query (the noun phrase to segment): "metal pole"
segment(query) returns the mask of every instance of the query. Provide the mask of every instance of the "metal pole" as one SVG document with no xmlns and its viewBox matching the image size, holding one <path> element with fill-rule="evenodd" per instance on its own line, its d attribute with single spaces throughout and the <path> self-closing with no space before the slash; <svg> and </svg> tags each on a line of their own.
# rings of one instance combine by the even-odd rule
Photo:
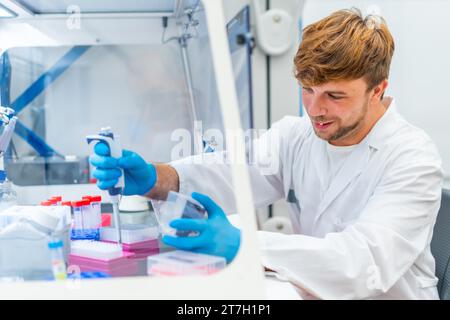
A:
<svg viewBox="0 0 450 320">
<path fill-rule="evenodd" d="M 186 82 L 189 96 L 190 106 L 190 113 L 192 124 L 192 129 L 194 137 L 194 154 L 201 154 L 203 150 L 203 141 L 202 136 L 201 129 L 196 126 L 198 119 L 196 111 L 196 104 L 193 86 L 192 75 L 190 68 L 189 59 L 187 52 L 187 40 L 184 34 L 179 40 L 181 51 L 183 66 L 185 74 Z"/>
</svg>

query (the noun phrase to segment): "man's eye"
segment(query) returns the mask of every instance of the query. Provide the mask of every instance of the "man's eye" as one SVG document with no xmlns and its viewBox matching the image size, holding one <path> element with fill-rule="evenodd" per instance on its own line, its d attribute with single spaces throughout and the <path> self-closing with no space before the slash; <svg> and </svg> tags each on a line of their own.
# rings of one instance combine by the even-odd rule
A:
<svg viewBox="0 0 450 320">
<path fill-rule="evenodd" d="M 328 94 L 331 99 L 335 100 L 339 100 L 343 98 L 345 97 L 340 96 L 336 96 L 332 94 Z"/>
<path fill-rule="evenodd" d="M 310 88 L 305 88 L 305 87 L 302 89 L 309 93 L 312 93 L 314 91 Z"/>
</svg>

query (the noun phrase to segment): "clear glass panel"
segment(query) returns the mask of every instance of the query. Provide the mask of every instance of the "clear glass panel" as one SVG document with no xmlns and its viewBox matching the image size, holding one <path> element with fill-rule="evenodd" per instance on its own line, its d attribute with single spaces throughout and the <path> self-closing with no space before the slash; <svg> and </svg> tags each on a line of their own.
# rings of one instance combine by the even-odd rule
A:
<svg viewBox="0 0 450 320">
<path fill-rule="evenodd" d="M 0 18 L 10 18 L 15 17 L 18 15 L 12 11 L 4 6 L 0 4 Z"/>
<path fill-rule="evenodd" d="M 228 23 L 227 27 L 230 47 L 238 97 L 242 124 L 243 129 L 246 130 L 253 128 L 252 84 L 251 79 L 251 56 L 253 41 L 250 32 L 250 8 L 247 6 L 234 18 Z"/>
<path fill-rule="evenodd" d="M 207 141 L 214 139 L 214 133 L 216 129 L 224 133 L 221 117 L 217 112 L 211 112 L 211 110 L 219 110 L 219 103 L 216 89 L 212 89 L 216 87 L 215 77 L 213 73 L 207 73 L 203 70 L 213 70 L 212 59 L 197 59 L 196 57 L 200 56 L 207 57 L 205 53 L 209 48 L 208 34 L 200 31 L 198 36 L 201 41 L 195 42 L 187 48 L 196 99 L 197 118 L 202 121 L 203 129 Z M 245 7 L 241 12 L 227 24 L 227 29 L 233 67 L 240 111 L 241 123 L 244 130 L 248 130 L 253 128 L 252 119 L 252 107 L 251 58 L 251 43 L 248 37 L 250 31 L 249 12 L 249 7 Z M 225 141 L 217 141 L 216 148 L 220 150 L 224 149 L 226 144 Z M 206 23 L 204 15 L 200 14 L 198 18 L 201 25 Z"/>
<path fill-rule="evenodd" d="M 55 273 L 51 270 L 52 255 L 57 254 L 58 243 L 46 246 L 53 237 L 63 241 L 63 248 L 59 255 L 70 264 L 71 272 L 88 271 L 87 266 L 114 276 L 147 275 L 147 258 L 158 253 L 173 252 L 174 248 L 161 243 L 159 222 L 164 202 L 153 201 L 154 209 L 146 197 L 123 197 L 119 207 L 123 230 L 124 252 L 133 253 L 136 263 L 132 265 L 108 265 L 109 269 L 93 264 L 88 254 L 82 259 L 73 256 L 94 249 L 87 247 L 68 246 L 76 226 L 80 222 L 97 226 L 100 233 L 93 236 L 105 241 L 115 241 L 115 231 L 106 227 L 115 224 L 109 197 L 104 192 L 99 211 L 85 204 L 82 210 L 72 205 L 72 213 L 67 207 L 57 206 L 51 210 L 37 213 L 39 202 L 51 195 L 63 195 L 62 200 L 80 200 L 82 196 L 101 193 L 91 179 L 93 169 L 88 163 L 88 157 L 92 152 L 92 146 L 87 144 L 85 136 L 98 133 L 100 128 L 109 126 L 119 135 L 122 147 L 137 153 L 148 162 L 169 162 L 203 152 L 208 159 L 222 159 L 225 155 L 225 134 L 213 67 L 209 37 L 206 26 L 205 11 L 199 9 L 192 18 L 182 17 L 184 23 L 190 24 L 187 37 L 179 39 L 178 33 L 167 32 L 160 44 L 116 45 L 12 48 L 0 58 L 1 104 L 16 109 L 18 120 L 14 136 L 4 159 L 8 177 L 14 186 L 4 185 L 2 191 L 3 202 L 7 194 L 14 201 L 16 188 L 21 207 L 0 208 L 0 278 L 34 280 L 51 279 Z M 199 169 L 196 164 L 188 161 L 180 166 L 185 170 L 188 187 L 182 190 L 187 197 L 194 191 L 211 196 L 227 215 L 236 213 L 235 198 L 227 162 L 218 160 L 216 164 Z M 246 92 L 240 95 L 242 119 L 248 129 L 251 117 L 251 83 L 245 83 L 249 76 L 249 48 L 243 44 L 243 50 L 232 45 L 233 62 L 239 89 Z M 97 242 L 95 252 L 101 251 L 105 259 L 115 259 L 117 252 Z M 209 129 L 222 137 L 222 144 L 209 149 Z M 211 259 L 211 270 L 202 274 L 217 271 L 223 267 L 224 260 Z M 181 216 L 191 217 L 197 206 L 190 203 Z M 201 134 L 202 150 L 193 148 L 197 132 Z M 237 42 L 235 30 L 229 26 L 230 41 Z M 214 170 L 224 171 L 221 187 Z M 156 267 L 152 270 L 159 276 L 169 270 Z M 170 260 L 195 259 L 191 257 L 171 256 Z M 91 219 L 102 219 L 102 228 Z M 196 132 L 195 120 L 202 127 Z M 208 180 L 197 179 L 199 174 Z M 246 19 L 244 31 L 249 28 Z M 159 260 L 159 266 L 167 263 Z"/>
<path fill-rule="evenodd" d="M 51 1 L 45 0 L 15 0 L 19 3 L 34 13 L 41 14 L 63 14 L 75 7 L 79 8 L 82 13 L 116 13 L 149 12 L 173 12 L 176 1 L 178 0 L 94 0 L 55 0 Z M 199 0 L 183 0 L 184 6 L 186 8 L 199 5 Z"/>
<path fill-rule="evenodd" d="M 85 169 L 82 155 L 88 155 L 90 150 L 83 137 L 96 132 L 103 126 L 112 126 L 118 133 L 127 132 L 122 137 L 122 144 L 148 158 L 158 162 L 166 162 L 170 160 L 170 151 L 174 144 L 171 140 L 172 131 L 179 128 L 190 129 L 189 114 L 189 100 L 184 80 L 179 45 L 175 42 L 163 45 L 117 46 L 99 46 L 91 47 L 74 61 L 69 68 L 42 93 L 33 99 L 33 92 L 25 91 L 45 72 L 50 70 L 60 58 L 72 49 L 68 47 L 46 48 L 20 48 L 9 50 L 8 54 L 11 62 L 11 98 L 12 106 L 25 93 L 32 102 L 18 115 L 21 123 L 43 139 L 46 144 L 62 156 L 78 156 L 80 161 L 80 173 Z M 56 172 L 66 161 L 57 156 L 47 159 L 47 164 L 35 158 L 41 155 L 23 138 L 16 136 L 13 139 L 13 160 L 6 165 L 10 176 L 14 184 L 21 185 L 87 183 L 89 178 L 84 175 L 76 178 L 68 165 L 63 171 L 71 174 L 65 178 Z M 47 76 L 48 81 L 52 81 L 52 76 Z M 47 165 L 54 162 L 55 166 Z"/>
</svg>

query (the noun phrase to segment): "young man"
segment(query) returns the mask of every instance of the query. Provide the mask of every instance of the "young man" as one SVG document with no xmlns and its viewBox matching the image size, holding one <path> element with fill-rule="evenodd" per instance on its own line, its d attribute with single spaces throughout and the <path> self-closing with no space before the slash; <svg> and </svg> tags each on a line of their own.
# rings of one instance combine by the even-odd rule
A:
<svg viewBox="0 0 450 320">
<path fill-rule="evenodd" d="M 286 199 L 292 209 L 291 219 L 296 234 L 288 235 L 259 231 L 264 266 L 290 281 L 305 292 L 318 298 L 333 299 L 437 299 L 434 259 L 430 250 L 431 237 L 440 202 L 442 182 L 441 161 L 435 145 L 423 131 L 407 123 L 397 112 L 392 98 L 384 97 L 395 43 L 384 21 L 375 15 L 363 18 L 359 12 L 344 10 L 336 12 L 304 29 L 302 42 L 294 60 L 297 79 L 303 87 L 303 102 L 309 117 L 287 117 L 273 125 L 269 131 L 255 142 L 258 151 L 270 146 L 272 159 L 280 162 L 271 173 L 265 172 L 259 164 L 249 166 L 256 207 L 264 207 L 282 198 Z M 150 165 L 135 153 L 126 151 L 120 160 L 108 158 L 106 145 L 98 144 L 90 161 L 97 167 L 95 175 L 101 188 L 109 188 L 121 174 L 117 167 L 123 168 L 125 173 L 125 194 L 136 194 L 163 199 L 170 189 L 184 193 L 195 191 L 209 194 L 228 212 L 235 212 L 230 170 L 226 164 L 195 164 L 186 159 L 166 165 Z M 209 198 L 200 194 L 193 194 L 195 198 L 204 204 L 210 215 L 207 221 L 196 221 L 183 219 L 172 222 L 174 228 L 199 230 L 199 236 L 190 238 L 165 237 L 164 241 L 174 247 L 225 256 L 230 262 L 238 251 L 240 231 L 229 223 L 222 209 Z M 213 153 L 207 157 L 221 156 Z"/>
</svg>

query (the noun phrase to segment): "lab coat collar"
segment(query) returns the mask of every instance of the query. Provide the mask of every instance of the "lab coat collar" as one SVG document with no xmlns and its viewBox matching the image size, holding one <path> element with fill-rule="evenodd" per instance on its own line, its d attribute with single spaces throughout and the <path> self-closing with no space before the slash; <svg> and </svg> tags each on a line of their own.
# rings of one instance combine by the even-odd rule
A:
<svg viewBox="0 0 450 320">
<path fill-rule="evenodd" d="M 350 155 L 344 165 L 339 171 L 327 190 L 321 203 L 315 221 L 317 222 L 328 207 L 336 198 L 363 170 L 366 167 L 370 157 L 371 147 L 378 150 L 387 137 L 397 130 L 395 126 L 396 112 L 393 98 L 386 112 L 378 121 L 367 136 L 360 142 Z M 327 142 L 322 140 L 323 142 L 322 146 L 324 147 Z"/>
<path fill-rule="evenodd" d="M 391 102 L 386 111 L 383 115 L 377 122 L 369 133 L 366 137 L 361 143 L 367 143 L 367 145 L 377 150 L 381 148 L 386 142 L 388 137 L 392 136 L 394 134 L 398 127 L 396 126 L 398 114 L 394 98 L 388 97 L 387 98 L 392 98 Z"/>
</svg>

